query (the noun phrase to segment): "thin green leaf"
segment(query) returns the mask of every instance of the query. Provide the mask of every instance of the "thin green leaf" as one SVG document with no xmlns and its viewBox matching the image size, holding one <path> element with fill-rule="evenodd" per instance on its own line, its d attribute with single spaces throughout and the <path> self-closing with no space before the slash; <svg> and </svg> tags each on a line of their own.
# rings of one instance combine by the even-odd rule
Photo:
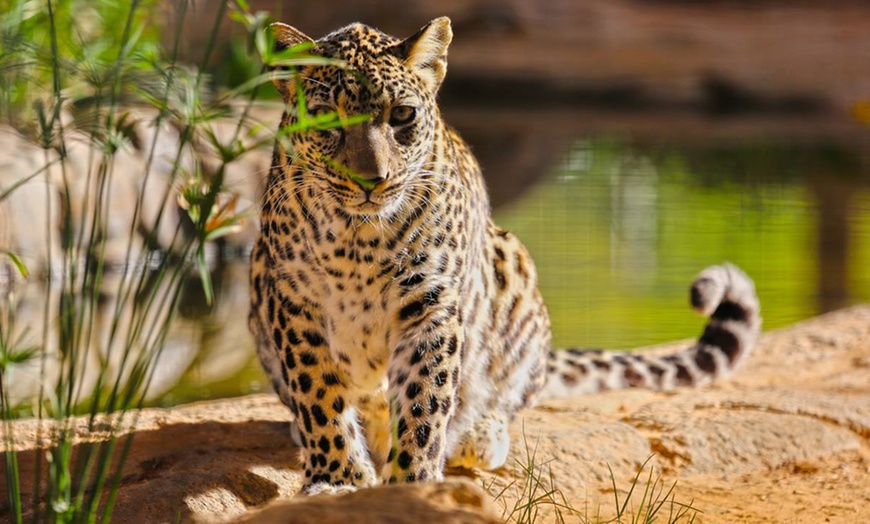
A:
<svg viewBox="0 0 870 524">
<path fill-rule="evenodd" d="M 214 229 L 209 231 L 206 236 L 206 241 L 212 241 L 225 236 L 236 233 L 241 229 L 242 225 L 239 223 L 234 223 L 227 225 L 223 225 Z"/>
<path fill-rule="evenodd" d="M 286 71 L 273 71 L 275 72 L 266 73 L 259 75 L 241 84 L 234 88 L 227 91 L 222 98 L 226 100 L 234 100 L 239 96 L 250 91 L 256 87 L 269 83 L 274 80 L 282 80 L 292 77 L 292 72 Z"/>
<path fill-rule="evenodd" d="M 0 357 L 0 367 L 5 369 L 8 365 L 24 363 L 32 359 L 38 352 L 40 348 L 34 347 L 30 347 L 13 351 L 8 351 Z"/>
<path fill-rule="evenodd" d="M 209 306 L 213 305 L 214 296 L 212 283 L 209 269 L 205 259 L 204 250 L 201 249 L 197 258 L 197 264 L 206 301 Z"/>
<path fill-rule="evenodd" d="M 282 127 L 279 131 L 279 135 L 284 136 L 305 132 L 312 131 L 328 130 L 343 127 L 347 127 L 365 122 L 371 119 L 371 115 L 365 114 L 342 118 L 338 117 L 337 113 L 328 113 L 323 115 L 319 115 L 312 117 L 302 117 L 295 123 Z"/>
<path fill-rule="evenodd" d="M 58 158 L 47 163 L 37 171 L 16 181 L 10 186 L 1 192 L 0 193 L 0 203 L 14 191 L 40 174 L 59 161 Z"/>
<path fill-rule="evenodd" d="M 346 176 L 349 179 L 366 189 L 372 190 L 379 183 L 365 178 L 356 173 L 346 166 L 327 157 L 324 157 L 324 162 L 328 164 L 332 168 Z"/>
<path fill-rule="evenodd" d="M 0 251 L 2 253 L 8 256 L 19 272 L 24 278 L 28 278 L 28 270 L 26 266 L 20 258 L 14 252 L 10 251 Z"/>
</svg>

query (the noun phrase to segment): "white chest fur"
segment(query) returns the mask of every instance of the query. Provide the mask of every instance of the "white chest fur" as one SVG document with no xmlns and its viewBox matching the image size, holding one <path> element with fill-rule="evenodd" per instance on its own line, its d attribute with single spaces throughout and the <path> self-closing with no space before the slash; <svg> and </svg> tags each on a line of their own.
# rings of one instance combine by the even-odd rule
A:
<svg viewBox="0 0 870 524">
<path fill-rule="evenodd" d="M 332 358 L 347 373 L 352 385 L 362 393 L 370 393 L 381 387 L 385 381 L 389 352 L 387 343 L 388 329 L 385 312 L 381 309 L 380 298 L 371 296 L 365 287 L 361 293 L 355 289 L 347 290 L 340 294 L 331 294 L 324 302 L 324 313 L 326 325 L 326 338 Z"/>
</svg>

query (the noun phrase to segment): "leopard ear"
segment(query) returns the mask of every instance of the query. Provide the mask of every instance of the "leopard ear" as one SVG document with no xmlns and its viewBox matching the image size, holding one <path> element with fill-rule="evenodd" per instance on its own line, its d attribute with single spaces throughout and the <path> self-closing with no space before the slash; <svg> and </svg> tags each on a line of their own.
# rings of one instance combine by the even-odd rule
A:
<svg viewBox="0 0 870 524">
<path fill-rule="evenodd" d="M 275 22 L 269 25 L 269 28 L 275 41 L 274 48 L 275 51 L 282 51 L 291 47 L 306 43 L 314 44 L 314 40 L 292 26 L 279 22 Z"/>
<path fill-rule="evenodd" d="M 271 33 L 274 39 L 274 51 L 279 52 L 292 47 L 302 44 L 309 43 L 313 46 L 315 41 L 295 28 L 286 24 L 276 22 L 271 24 L 268 29 Z M 272 82 L 286 101 L 288 97 L 288 92 L 287 79 L 273 76 Z M 269 65 L 271 71 L 285 69 L 283 67 Z"/>
<path fill-rule="evenodd" d="M 446 75 L 447 63 L 447 52 L 453 36 L 450 19 L 446 17 L 441 17 L 433 20 L 413 35 L 395 46 L 395 53 L 412 71 L 416 73 L 433 92 L 437 90 Z"/>
</svg>

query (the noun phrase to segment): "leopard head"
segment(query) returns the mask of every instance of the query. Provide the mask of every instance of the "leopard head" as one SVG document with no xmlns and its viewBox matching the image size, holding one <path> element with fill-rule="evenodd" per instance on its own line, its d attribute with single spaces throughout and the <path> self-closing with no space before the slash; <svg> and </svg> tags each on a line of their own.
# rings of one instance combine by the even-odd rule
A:
<svg viewBox="0 0 870 524">
<path fill-rule="evenodd" d="M 285 125 L 300 128 L 313 117 L 333 119 L 330 128 L 310 129 L 288 134 L 294 184 L 303 184 L 337 202 L 343 211 L 351 215 L 378 215 L 386 218 L 400 210 L 427 173 L 434 174 L 433 153 L 440 115 L 436 102 L 437 91 L 446 73 L 447 50 L 452 38 L 450 19 L 443 17 L 434 20 L 407 39 L 401 40 L 359 23 L 349 25 L 315 41 L 294 28 L 277 22 L 271 26 L 278 49 L 303 45 L 312 57 L 329 59 L 292 69 L 274 80 L 286 103 Z"/>
</svg>

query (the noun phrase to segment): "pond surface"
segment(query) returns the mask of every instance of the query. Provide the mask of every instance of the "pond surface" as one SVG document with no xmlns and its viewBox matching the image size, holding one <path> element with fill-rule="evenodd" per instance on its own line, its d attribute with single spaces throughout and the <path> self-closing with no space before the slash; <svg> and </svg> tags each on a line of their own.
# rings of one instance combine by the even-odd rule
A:
<svg viewBox="0 0 870 524">
<path fill-rule="evenodd" d="M 537 261 L 542 290 L 552 313 L 555 344 L 629 348 L 697 335 L 704 321 L 687 310 L 687 285 L 700 268 L 727 260 L 743 268 L 756 282 L 766 329 L 777 328 L 835 307 L 870 298 L 870 274 L 861 270 L 870 263 L 870 192 L 853 187 L 841 205 L 848 208 L 845 225 L 852 232 L 848 245 L 836 246 L 850 254 L 842 267 L 831 267 L 839 253 L 835 250 L 820 252 L 819 223 L 827 218 L 807 180 L 786 181 L 779 177 L 739 181 L 696 174 L 684 155 L 671 151 L 642 152 L 608 141 L 579 141 L 552 176 L 538 184 L 516 202 L 496 211 L 499 221 L 523 238 Z M 822 268 L 845 273 L 843 289 L 828 290 Z"/>
<path fill-rule="evenodd" d="M 682 149 L 671 146 L 631 146 L 631 139 L 573 138 L 566 149 L 540 177 L 509 197 L 493 211 L 498 223 L 519 235 L 536 260 L 542 291 L 552 316 L 555 346 L 631 348 L 698 336 L 705 321 L 689 310 L 687 291 L 691 279 L 707 265 L 728 261 L 740 265 L 756 282 L 766 329 L 775 329 L 831 309 L 870 299 L 870 217 L 870 195 L 859 159 L 845 148 L 784 140 L 712 142 L 700 148 Z M 204 398 L 234 395 L 269 389 L 245 334 L 246 284 L 244 263 L 232 262 L 225 267 L 216 310 L 203 316 L 191 313 L 190 320 L 199 319 L 200 356 L 161 402 L 167 404 Z M 487 172 L 489 186 L 500 183 L 499 173 Z M 230 339 L 235 345 L 215 352 Z"/>
</svg>

